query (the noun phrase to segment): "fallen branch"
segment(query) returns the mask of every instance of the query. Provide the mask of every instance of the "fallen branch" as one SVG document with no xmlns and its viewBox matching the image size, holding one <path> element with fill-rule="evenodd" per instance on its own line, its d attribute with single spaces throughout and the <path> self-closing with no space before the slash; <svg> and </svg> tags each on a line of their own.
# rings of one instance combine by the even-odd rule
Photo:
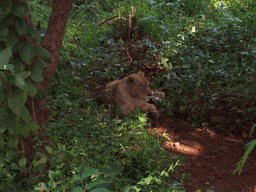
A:
<svg viewBox="0 0 256 192">
<path fill-rule="evenodd" d="M 98 27 L 113 19 L 119 16 L 117 15 L 115 16 L 114 16 L 106 20 L 98 25 Z"/>
</svg>

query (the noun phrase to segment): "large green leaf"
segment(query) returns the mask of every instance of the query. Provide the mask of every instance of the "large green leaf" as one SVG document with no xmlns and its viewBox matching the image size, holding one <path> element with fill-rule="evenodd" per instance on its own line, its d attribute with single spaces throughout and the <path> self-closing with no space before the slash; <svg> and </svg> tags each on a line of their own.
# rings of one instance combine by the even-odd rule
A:
<svg viewBox="0 0 256 192">
<path fill-rule="evenodd" d="M 24 137 L 28 137 L 30 134 L 30 130 L 29 125 L 28 127 L 29 122 L 20 122 L 20 126 L 19 133 L 23 135 Z"/>
<path fill-rule="evenodd" d="M 18 73 L 24 70 L 26 65 L 21 59 L 22 58 L 18 57 L 13 60 L 13 64 L 15 68 L 14 69 L 16 73 Z"/>
<path fill-rule="evenodd" d="M 20 89 L 25 91 L 26 87 L 25 80 L 23 79 L 26 79 L 31 73 L 28 71 L 23 71 L 19 73 L 16 73 L 12 74 L 10 78 L 13 83 L 20 88 Z"/>
<path fill-rule="evenodd" d="M 77 187 L 76 187 L 72 189 L 71 188 L 71 192 L 80 192 L 85 191 L 79 186 Z"/>
<path fill-rule="evenodd" d="M 49 52 L 45 49 L 40 46 L 37 46 L 33 48 L 34 54 L 35 55 L 41 58 L 48 58 L 49 56 Z"/>
<path fill-rule="evenodd" d="M 30 76 L 32 80 L 34 80 L 36 82 L 43 82 L 43 77 L 42 70 L 37 66 L 31 66 L 29 70 L 30 70 L 31 74 L 31 76 Z"/>
<path fill-rule="evenodd" d="M 0 76 L 0 103 L 1 103 L 5 100 L 4 95 L 4 89 L 5 87 L 4 82 L 1 78 Z M 1 117 L 1 113 L 0 115 Z"/>
<path fill-rule="evenodd" d="M 9 47 L 13 47 L 15 44 L 19 39 L 18 35 L 14 32 L 14 27 L 10 28 L 10 29 L 6 39 L 6 46 Z"/>
<path fill-rule="evenodd" d="M 7 125 L 8 123 L 8 128 L 10 135 L 14 135 L 18 134 L 18 124 L 17 120 L 18 121 L 14 113 L 11 112 L 8 107 L 4 109 L 8 110 L 6 111 L 5 112 L 5 117 L 6 117 L 8 122 Z"/>
<path fill-rule="evenodd" d="M 26 137 L 30 135 L 30 131 L 35 132 L 38 128 L 39 130 L 39 126 L 35 123 L 31 122 L 22 122 L 20 123 L 20 127 L 19 131 L 21 135 L 22 134 L 25 138 Z"/>
<path fill-rule="evenodd" d="M 19 138 L 19 134 L 14 134 L 16 135 L 10 135 L 9 138 L 9 146 L 12 148 L 16 147 L 17 143 L 18 145 Z"/>
<path fill-rule="evenodd" d="M 89 168 L 91 169 L 87 169 L 83 171 L 82 175 L 82 179 L 86 178 L 90 176 L 98 176 L 100 174 L 99 170 L 94 168 Z"/>
<path fill-rule="evenodd" d="M 14 24 L 15 28 L 15 32 L 20 35 L 25 35 L 27 32 L 27 25 L 24 19 L 23 18 L 21 19 L 17 19 Z"/>
<path fill-rule="evenodd" d="M 5 41 L 1 41 L 0 39 L 0 52 L 4 50 L 6 47 L 7 49 Z"/>
<path fill-rule="evenodd" d="M 28 64 L 31 64 L 33 60 L 34 56 L 32 49 L 33 49 L 31 43 L 27 41 L 23 41 L 22 46 L 20 48 L 20 56 L 23 61 Z"/>
<path fill-rule="evenodd" d="M 0 69 L 4 69 L 5 68 L 4 66 L 8 64 L 10 59 L 12 55 L 12 51 L 11 48 L 7 47 L 9 48 L 7 48 L 0 52 L 0 62 L 1 60 L 0 65 Z"/>
<path fill-rule="evenodd" d="M 126 185 L 123 189 L 124 192 L 128 192 L 133 191 L 138 192 L 142 190 L 139 188 L 135 185 L 136 186 Z"/>
<path fill-rule="evenodd" d="M 23 78 L 17 74 L 15 73 L 13 74 L 11 74 L 10 79 L 16 86 L 23 90 L 25 86 L 25 82 L 24 78 Z"/>
<path fill-rule="evenodd" d="M 0 14 L 6 15 L 6 14 L 10 12 L 12 6 L 11 1 L 12 0 L 0 0 Z"/>
<path fill-rule="evenodd" d="M 7 70 L 13 69 L 15 67 L 11 64 L 6 64 L 8 65 L 4 65 L 2 69 L 0 66 L 0 69 Z"/>
<path fill-rule="evenodd" d="M 27 161 L 25 157 L 22 157 L 18 162 L 18 163 L 21 168 L 25 168 L 26 162 Z"/>
<path fill-rule="evenodd" d="M 111 191 L 105 188 L 97 188 L 95 189 L 94 189 L 90 192 L 109 192 Z"/>
<path fill-rule="evenodd" d="M 29 9 L 28 5 L 24 2 L 20 1 L 18 1 L 14 3 L 12 9 L 13 14 L 21 18 L 23 18 L 29 15 Z"/>
<path fill-rule="evenodd" d="M 31 121 L 31 117 L 29 113 L 29 112 L 25 106 L 22 106 L 21 109 L 21 113 L 20 114 L 23 120 L 27 122 Z"/>
<path fill-rule="evenodd" d="M 0 33 L 6 29 L 12 24 L 13 24 L 14 20 L 13 14 L 12 13 L 8 13 L 7 15 L 3 17 L 3 18 L 0 22 Z"/>
<path fill-rule="evenodd" d="M 33 98 L 34 96 L 37 92 L 37 86 L 35 82 L 30 80 L 31 79 L 26 79 L 25 82 L 25 86 L 24 90 L 29 96 Z"/>
<path fill-rule="evenodd" d="M 18 74 L 21 78 L 26 79 L 29 75 L 30 77 L 31 72 L 29 71 L 21 71 L 23 72 L 19 72 Z"/>
<path fill-rule="evenodd" d="M 20 116 L 21 116 L 22 111 L 23 112 L 27 112 L 23 109 L 25 103 L 27 99 L 27 94 L 24 92 L 20 90 L 16 90 L 15 92 L 10 95 L 8 95 L 7 102 L 9 107 L 13 112 L 14 113 Z"/>
<path fill-rule="evenodd" d="M 138 184 L 143 185 L 149 185 L 153 180 L 154 182 L 154 176 L 153 178 L 150 174 L 148 177 L 141 179 L 140 183 L 139 181 Z"/>
<path fill-rule="evenodd" d="M 33 132 L 35 132 L 38 128 L 39 130 L 39 125 L 35 124 L 37 123 L 30 122 L 29 125 L 30 130 Z"/>
<path fill-rule="evenodd" d="M 6 74 L 0 71 L 0 79 L 4 80 L 5 82 L 9 81 L 7 79 L 7 76 L 5 75 Z"/>
<path fill-rule="evenodd" d="M 28 24 L 27 23 L 27 28 L 28 28 L 27 32 L 29 36 L 30 36 L 38 41 L 40 40 L 40 36 L 38 32 L 37 32 L 35 28 L 34 28 Z"/>
<path fill-rule="evenodd" d="M 86 189 L 90 189 L 88 190 L 92 189 L 97 186 L 108 183 L 108 182 L 99 178 L 95 179 L 97 180 L 94 180 L 88 184 L 86 185 Z"/>
<path fill-rule="evenodd" d="M 15 53 L 20 52 L 21 49 L 23 45 L 23 41 L 20 41 L 16 42 L 16 43 L 12 48 L 12 52 Z"/>
<path fill-rule="evenodd" d="M 45 68 L 48 66 L 42 61 L 34 61 L 34 63 L 33 61 L 34 65 L 39 67 L 40 68 Z"/>
</svg>

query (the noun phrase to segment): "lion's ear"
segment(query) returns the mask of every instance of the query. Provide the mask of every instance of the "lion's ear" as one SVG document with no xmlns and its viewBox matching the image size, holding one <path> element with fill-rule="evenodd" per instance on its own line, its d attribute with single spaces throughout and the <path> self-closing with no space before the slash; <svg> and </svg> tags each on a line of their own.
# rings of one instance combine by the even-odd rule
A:
<svg viewBox="0 0 256 192">
<path fill-rule="evenodd" d="M 144 73 L 141 71 L 140 70 L 137 74 L 143 77 L 144 77 Z"/>
<path fill-rule="evenodd" d="M 135 80 L 135 78 L 133 77 L 128 77 L 127 82 L 129 84 L 134 84 Z"/>
</svg>

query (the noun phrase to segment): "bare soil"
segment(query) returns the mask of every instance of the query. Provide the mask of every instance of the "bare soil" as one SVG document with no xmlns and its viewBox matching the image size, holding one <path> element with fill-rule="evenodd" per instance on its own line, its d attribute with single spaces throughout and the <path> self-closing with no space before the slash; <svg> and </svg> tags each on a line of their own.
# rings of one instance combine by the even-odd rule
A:
<svg viewBox="0 0 256 192">
<path fill-rule="evenodd" d="M 253 149 L 246 162 L 240 175 L 236 172 L 235 174 L 233 173 L 239 160 L 241 159 L 245 151 L 245 144 L 256 138 L 242 136 L 238 137 L 228 133 L 223 133 L 219 132 L 212 127 L 204 127 L 196 128 L 183 121 L 179 121 L 172 119 L 160 119 L 151 123 L 151 128 L 152 130 L 156 129 L 157 132 L 161 134 L 166 133 L 171 141 L 163 141 L 162 146 L 171 153 L 184 157 L 185 159 L 184 172 L 191 174 L 191 175 L 185 183 L 186 192 L 196 192 L 199 188 L 202 192 L 206 191 L 219 192 L 256 192 L 256 149 Z"/>
</svg>

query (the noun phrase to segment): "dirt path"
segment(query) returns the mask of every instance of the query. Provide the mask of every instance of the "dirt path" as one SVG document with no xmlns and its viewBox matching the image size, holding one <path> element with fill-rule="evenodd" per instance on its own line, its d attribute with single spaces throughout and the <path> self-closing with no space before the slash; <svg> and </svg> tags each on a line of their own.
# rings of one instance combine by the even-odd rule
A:
<svg viewBox="0 0 256 192">
<path fill-rule="evenodd" d="M 256 149 L 253 149 L 246 162 L 242 172 L 239 176 L 237 172 L 233 174 L 237 163 L 241 158 L 245 152 L 244 147 L 245 144 L 252 140 L 252 138 L 245 139 L 241 137 L 228 136 L 222 133 L 218 133 L 212 128 L 205 127 L 199 128 L 194 128 L 185 122 L 175 122 L 170 119 L 163 119 L 152 123 L 151 128 L 157 128 L 157 131 L 161 134 L 165 132 L 172 141 L 163 141 L 163 147 L 168 151 L 185 157 L 185 164 L 184 171 L 191 174 L 185 186 L 186 188 L 186 192 L 196 192 L 197 189 L 201 189 L 202 192 L 206 191 L 219 192 L 256 192 Z"/>
</svg>

